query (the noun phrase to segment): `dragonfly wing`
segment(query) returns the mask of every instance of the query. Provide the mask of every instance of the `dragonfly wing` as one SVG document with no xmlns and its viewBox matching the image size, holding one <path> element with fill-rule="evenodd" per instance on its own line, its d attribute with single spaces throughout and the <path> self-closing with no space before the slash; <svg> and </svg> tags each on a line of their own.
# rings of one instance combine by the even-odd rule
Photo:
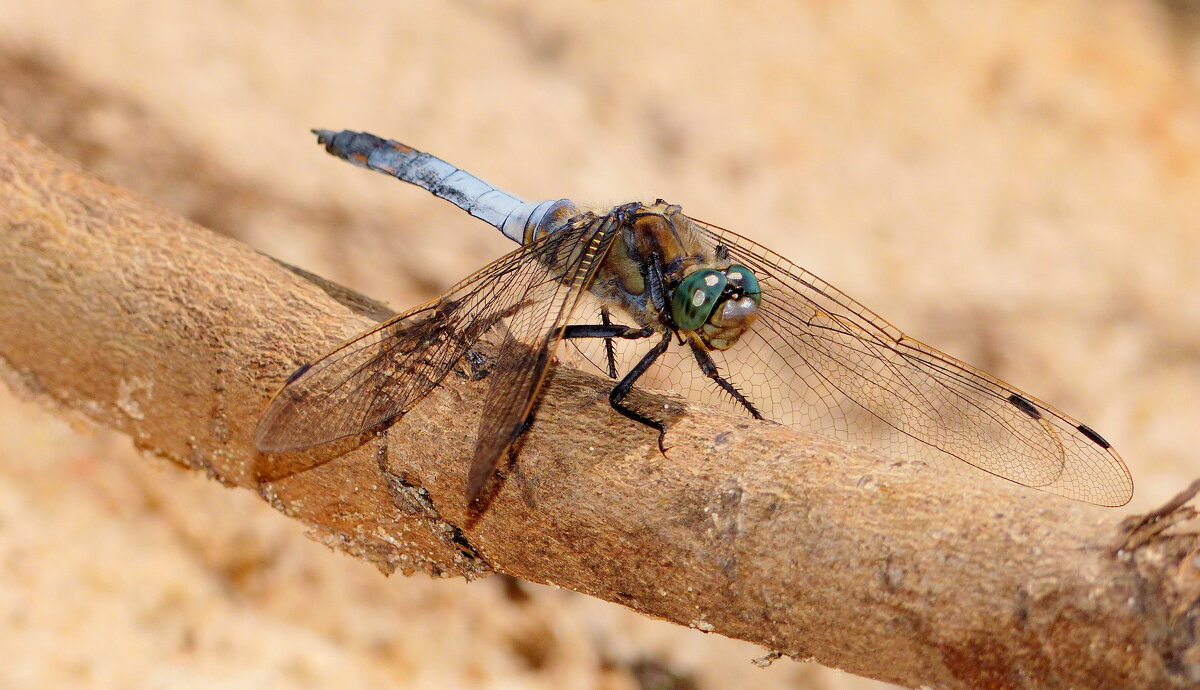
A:
<svg viewBox="0 0 1200 690">
<path fill-rule="evenodd" d="M 612 216 L 594 218 L 590 223 L 558 232 L 538 241 L 544 248 L 538 261 L 526 263 L 509 277 L 507 289 L 519 294 L 519 309 L 506 319 L 505 337 L 492 368 L 492 378 L 482 413 L 476 448 L 468 477 L 467 500 L 469 505 L 479 496 L 504 454 L 523 430 L 564 330 L 589 288 L 614 239 L 620 238 L 620 225 Z"/>
<path fill-rule="evenodd" d="M 937 461 L 948 456 L 1017 483 L 1087 502 L 1113 506 L 1124 505 L 1132 495 L 1132 479 L 1120 456 L 1094 431 L 1055 408 L 991 376 L 908 336 L 850 297 L 772 251 L 724 229 L 694 221 L 695 230 L 715 244 L 725 246 L 732 261 L 747 266 L 758 278 L 762 288 L 761 316 L 729 352 L 712 352 L 719 368 L 770 420 L 834 435 L 912 457 Z"/>
<path fill-rule="evenodd" d="M 298 370 L 273 400 L 259 422 L 254 440 L 260 452 L 297 450 L 364 433 L 405 413 L 441 380 L 482 336 L 496 328 L 503 334 L 504 319 L 521 310 L 531 296 L 529 283 L 547 279 L 564 242 L 578 241 L 582 230 L 566 230 L 511 252 L 459 283 L 439 298 L 397 316 L 345 342 L 316 361 Z M 528 281 L 523 289 L 513 281 Z"/>
</svg>

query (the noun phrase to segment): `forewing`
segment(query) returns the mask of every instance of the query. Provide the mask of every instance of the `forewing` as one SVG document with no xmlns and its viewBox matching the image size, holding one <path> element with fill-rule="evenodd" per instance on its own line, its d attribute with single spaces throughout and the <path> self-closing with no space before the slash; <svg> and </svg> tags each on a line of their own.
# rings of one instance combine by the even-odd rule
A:
<svg viewBox="0 0 1200 690">
<path fill-rule="evenodd" d="M 271 452 L 301 449 L 366 432 L 404 414 L 438 383 L 486 332 L 502 327 L 504 320 L 528 305 L 533 283 L 547 280 L 563 243 L 580 236 L 581 229 L 564 231 L 513 251 L 460 282 L 441 297 L 395 317 L 347 341 L 297 373 L 274 398 L 258 424 L 255 442 L 260 451 Z"/>
<path fill-rule="evenodd" d="M 1011 481 L 1079 500 L 1110 506 L 1124 505 L 1132 495 L 1132 480 L 1120 456 L 1095 432 L 1051 406 L 991 376 L 910 337 L 832 286 L 773 252 L 731 232 L 693 220 L 695 230 L 716 245 L 725 245 L 732 262 L 744 265 L 756 274 L 763 290 L 760 317 L 730 351 L 711 353 L 720 370 L 771 420 L 876 446 L 909 457 L 937 460 L 949 456 Z"/>
<path fill-rule="evenodd" d="M 503 455 L 520 434 L 529 416 L 555 350 L 571 317 L 586 294 L 599 266 L 614 240 L 620 236 L 618 222 L 612 217 L 599 217 L 580 227 L 571 227 L 539 241 L 544 247 L 536 262 L 528 262 L 511 276 L 508 289 L 519 292 L 521 308 L 506 319 L 505 338 L 492 369 L 492 377 L 482 414 L 475 453 L 468 478 L 467 499 L 469 504 L 477 498 Z"/>
</svg>

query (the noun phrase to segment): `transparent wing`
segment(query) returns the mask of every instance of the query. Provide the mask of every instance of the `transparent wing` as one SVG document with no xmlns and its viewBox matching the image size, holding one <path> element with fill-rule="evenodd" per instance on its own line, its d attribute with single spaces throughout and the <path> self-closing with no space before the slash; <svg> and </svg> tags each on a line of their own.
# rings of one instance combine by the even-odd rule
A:
<svg viewBox="0 0 1200 690">
<path fill-rule="evenodd" d="M 991 376 L 910 337 L 845 294 L 773 252 L 731 232 L 693 220 L 697 230 L 715 244 L 726 246 L 731 260 L 749 267 L 758 276 L 763 292 L 761 315 L 749 334 L 727 353 L 715 353 L 718 363 L 771 418 L 790 424 L 876 445 L 917 458 L 953 457 L 987 472 L 1024 485 L 1099 505 L 1122 506 L 1132 497 L 1132 479 L 1120 456 L 1094 431 L 1055 408 Z"/>
<path fill-rule="evenodd" d="M 523 307 L 508 318 L 505 337 L 495 361 L 489 391 L 483 408 L 476 448 L 468 479 L 467 502 L 472 503 L 480 494 L 504 453 L 517 438 L 526 424 L 551 360 L 564 330 L 588 289 L 613 240 L 619 236 L 619 221 L 611 217 L 591 218 L 579 228 L 557 233 L 541 241 L 546 246 L 537 259 L 544 268 L 527 270 L 532 278 L 516 277 L 524 292 Z"/>
<path fill-rule="evenodd" d="M 481 269 L 437 299 L 399 315 L 343 343 L 308 366 L 302 367 L 274 398 L 258 424 L 255 442 L 259 451 L 272 452 L 300 449 L 367 432 L 406 412 L 434 387 L 484 334 L 495 329 L 503 333 L 506 319 L 516 318 L 516 324 L 525 324 L 529 317 L 517 317 L 523 310 L 542 311 L 548 307 L 540 302 L 558 294 L 560 276 L 571 274 L 582 253 L 571 248 L 586 244 L 591 231 L 588 227 L 572 227 L 520 248 Z"/>
<path fill-rule="evenodd" d="M 908 336 L 882 318 L 827 283 L 775 253 L 732 232 L 693 220 L 692 230 L 714 245 L 725 245 L 732 261 L 754 271 L 763 290 L 760 317 L 731 350 L 709 352 L 722 374 L 770 420 L 879 448 L 889 453 L 947 467 L 965 463 L 1014 482 L 1078 500 L 1109 506 L 1125 505 L 1132 495 L 1132 480 L 1120 456 L 1097 433 L 1057 409 L 989 375 Z M 639 381 L 639 386 L 664 389 L 738 414 L 748 412 L 702 374 L 686 347 L 673 347 Z M 570 341 L 563 355 L 602 375 L 607 369 L 603 341 Z M 618 372 L 625 373 L 649 345 L 645 342 L 614 341 Z M 577 319 L 598 319 L 599 304 L 584 305 Z M 629 322 L 615 313 L 617 322 Z"/>
</svg>

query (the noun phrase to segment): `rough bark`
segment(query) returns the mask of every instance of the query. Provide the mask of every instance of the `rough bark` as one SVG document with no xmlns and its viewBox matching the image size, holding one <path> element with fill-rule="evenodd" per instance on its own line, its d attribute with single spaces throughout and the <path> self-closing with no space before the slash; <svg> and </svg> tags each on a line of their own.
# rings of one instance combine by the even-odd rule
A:
<svg viewBox="0 0 1200 690">
<path fill-rule="evenodd" d="M 945 687 L 1156 687 L 1193 685 L 1200 679 L 1195 614 L 1200 578 L 1194 511 L 1179 505 L 1149 521 L 1122 524 L 1118 513 L 995 482 L 922 470 L 920 466 L 772 424 L 731 417 L 673 400 L 683 411 L 672 421 L 666 458 L 657 451 L 655 434 L 609 410 L 606 381 L 560 366 L 554 374 L 511 471 L 484 516 L 469 524 L 462 495 L 485 381 L 454 375 L 384 435 L 298 454 L 264 458 L 250 442 L 257 415 L 291 370 L 384 314 L 379 304 L 187 222 L 87 176 L 0 120 L 0 351 L 9 383 L 69 414 L 78 413 L 128 434 L 138 446 L 231 485 L 257 491 L 280 510 L 312 527 L 317 537 L 382 568 L 476 577 L 494 570 L 591 594 L 657 617 L 761 644 L 771 650 L 899 684 Z"/>
</svg>

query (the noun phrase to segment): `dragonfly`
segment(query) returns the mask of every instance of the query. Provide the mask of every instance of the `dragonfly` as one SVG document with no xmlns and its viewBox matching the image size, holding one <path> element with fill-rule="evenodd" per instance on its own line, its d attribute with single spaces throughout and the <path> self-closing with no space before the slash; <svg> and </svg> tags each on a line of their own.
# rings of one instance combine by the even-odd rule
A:
<svg viewBox="0 0 1200 690">
<path fill-rule="evenodd" d="M 896 456 L 973 468 L 1027 487 L 1102 506 L 1126 505 L 1133 493 L 1132 477 L 1117 451 L 1095 430 L 1039 399 L 911 337 L 825 281 L 749 238 L 685 215 L 677 204 L 630 202 L 607 209 L 588 209 L 566 199 L 525 202 L 438 158 L 398 142 L 360 131 L 312 130 L 330 155 L 421 187 L 491 225 L 521 246 L 459 282 L 440 296 L 376 325 L 295 371 L 272 400 L 257 425 L 255 444 L 260 451 L 275 453 L 304 449 L 383 428 L 405 414 L 462 362 L 475 360 L 481 340 L 498 343 L 465 488 L 467 506 L 475 505 L 503 459 L 532 420 L 538 395 L 560 348 L 614 381 L 608 398 L 612 410 L 657 432 L 659 450 L 665 453 L 666 422 L 630 401 L 633 386 L 663 388 L 720 408 L 873 447 Z"/>
</svg>

